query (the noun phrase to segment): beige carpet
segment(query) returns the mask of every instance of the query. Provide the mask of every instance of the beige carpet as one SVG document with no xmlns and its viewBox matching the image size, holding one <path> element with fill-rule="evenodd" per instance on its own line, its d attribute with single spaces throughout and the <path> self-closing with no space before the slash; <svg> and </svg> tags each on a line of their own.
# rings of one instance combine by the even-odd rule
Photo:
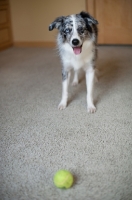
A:
<svg viewBox="0 0 132 200">
<path fill-rule="evenodd" d="M 86 91 L 85 80 L 82 79 L 83 74 L 80 75 L 81 83 L 76 87 L 71 86 L 69 92 L 69 103 L 67 109 L 63 111 L 59 111 L 57 107 L 61 97 L 61 65 L 56 50 L 43 48 L 11 48 L 0 53 L 0 130 L 0 154 L 1 158 L 0 163 L 0 199 L 3 200 L 132 200 L 132 47 L 108 46 L 110 47 L 99 47 L 99 54 L 98 65 L 101 70 L 99 82 L 95 86 L 94 96 L 97 108 L 96 114 L 88 114 L 86 110 Z M 57 189 L 54 185 L 52 180 L 55 172 L 60 169 L 66 169 L 71 171 L 75 178 L 75 182 L 72 188 L 67 190 Z"/>
</svg>

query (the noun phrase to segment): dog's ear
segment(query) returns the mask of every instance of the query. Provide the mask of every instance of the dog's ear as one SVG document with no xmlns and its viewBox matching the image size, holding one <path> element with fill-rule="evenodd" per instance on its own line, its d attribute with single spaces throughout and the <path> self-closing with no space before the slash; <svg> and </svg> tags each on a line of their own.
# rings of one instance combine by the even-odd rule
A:
<svg viewBox="0 0 132 200">
<path fill-rule="evenodd" d="M 85 21 L 86 19 L 89 25 L 96 24 L 94 25 L 98 24 L 98 21 L 95 19 L 88 13 L 82 11 L 80 14 L 83 19 L 84 17 Z"/>
<path fill-rule="evenodd" d="M 62 24 L 64 21 L 65 17 L 63 16 L 56 18 L 49 26 L 49 31 L 52 31 L 54 28 L 59 29 Z"/>
</svg>

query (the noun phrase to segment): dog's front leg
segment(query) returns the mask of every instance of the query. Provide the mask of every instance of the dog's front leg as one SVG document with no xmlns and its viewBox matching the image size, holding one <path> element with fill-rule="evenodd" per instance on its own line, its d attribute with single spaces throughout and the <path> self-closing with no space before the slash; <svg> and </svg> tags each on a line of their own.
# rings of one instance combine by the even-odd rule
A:
<svg viewBox="0 0 132 200">
<path fill-rule="evenodd" d="M 76 69 L 74 72 L 74 78 L 72 84 L 73 86 L 77 86 L 79 81 L 78 80 L 78 71 Z"/>
<path fill-rule="evenodd" d="M 86 70 L 86 79 L 87 93 L 87 108 L 89 113 L 94 113 L 96 111 L 96 107 L 94 106 L 93 99 L 93 94 L 94 80 L 95 70 L 93 68 L 89 68 L 91 69 Z"/>
<path fill-rule="evenodd" d="M 63 69 L 62 72 L 62 98 L 60 103 L 58 107 L 58 109 L 62 110 L 66 108 L 68 99 L 68 89 L 70 78 L 71 72 L 70 71 L 68 72 Z"/>
</svg>

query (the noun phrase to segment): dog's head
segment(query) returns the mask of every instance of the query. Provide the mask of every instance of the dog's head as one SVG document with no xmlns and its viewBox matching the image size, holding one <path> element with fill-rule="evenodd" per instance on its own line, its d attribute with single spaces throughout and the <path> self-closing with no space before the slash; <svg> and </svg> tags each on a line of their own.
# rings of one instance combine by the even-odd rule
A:
<svg viewBox="0 0 132 200">
<path fill-rule="evenodd" d="M 96 25 L 98 24 L 98 21 L 96 20 L 86 12 L 82 12 L 79 14 L 66 16 L 66 17 L 63 16 L 59 17 L 54 21 L 50 24 L 49 29 L 50 31 L 54 29 L 54 28 L 58 29 L 62 38 L 63 42 L 68 42 L 73 49 L 73 50 L 76 55 L 81 53 L 82 49 L 83 42 L 87 39 L 91 39 L 91 38 L 94 32 L 95 38 L 97 35 L 97 29 Z"/>
</svg>

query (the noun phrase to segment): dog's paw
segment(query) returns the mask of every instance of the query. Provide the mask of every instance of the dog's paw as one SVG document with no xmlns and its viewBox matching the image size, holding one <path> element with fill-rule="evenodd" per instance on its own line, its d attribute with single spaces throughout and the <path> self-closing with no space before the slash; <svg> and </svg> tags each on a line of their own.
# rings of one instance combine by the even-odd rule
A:
<svg viewBox="0 0 132 200">
<path fill-rule="evenodd" d="M 89 106 L 87 110 L 89 114 L 90 113 L 95 113 L 96 112 L 96 108 L 93 104 L 92 106 Z"/>
<path fill-rule="evenodd" d="M 59 106 L 58 104 L 58 109 L 60 110 L 64 110 L 66 107 L 67 106 L 66 103 L 60 102 Z"/>
</svg>

